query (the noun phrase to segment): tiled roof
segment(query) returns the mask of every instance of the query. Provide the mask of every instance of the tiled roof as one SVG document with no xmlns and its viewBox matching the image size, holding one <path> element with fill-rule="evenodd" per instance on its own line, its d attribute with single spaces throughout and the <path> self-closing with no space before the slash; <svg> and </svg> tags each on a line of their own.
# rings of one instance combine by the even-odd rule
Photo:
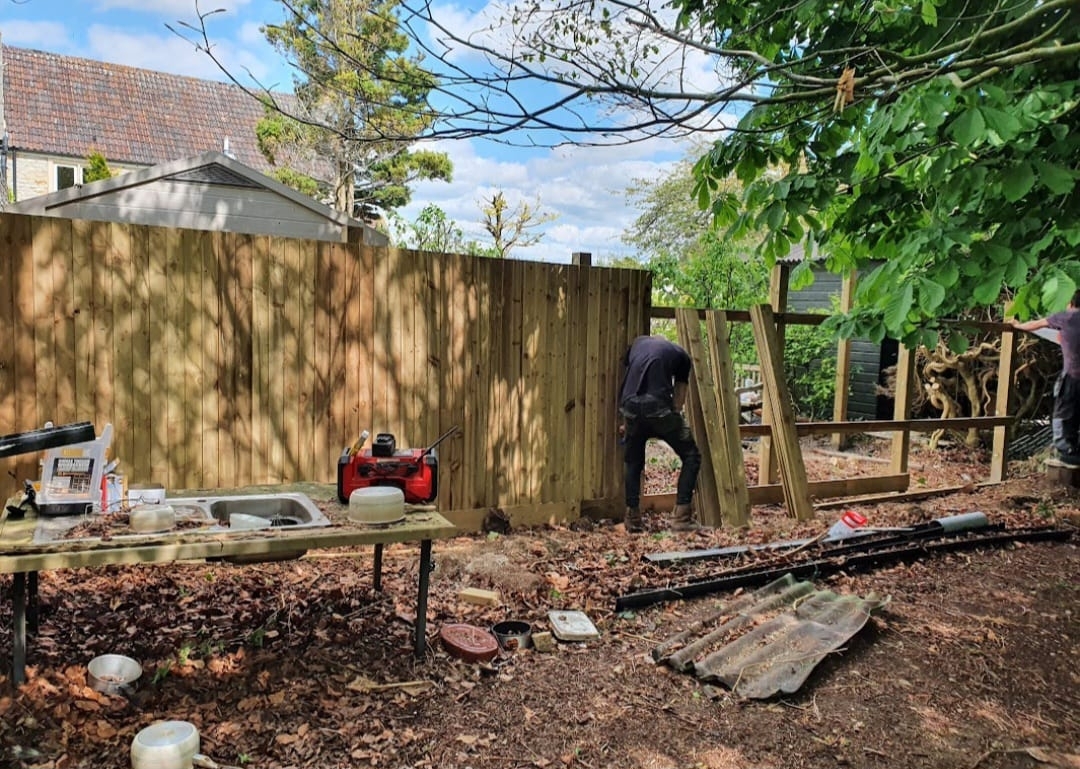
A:
<svg viewBox="0 0 1080 769">
<path fill-rule="evenodd" d="M 12 146 L 18 150 L 83 158 L 98 150 L 108 162 L 149 165 L 221 150 L 227 136 L 231 153 L 243 164 L 265 173 L 271 167 L 256 145 L 255 126 L 264 113 L 262 105 L 235 85 L 44 52 L 4 46 L 2 50 L 4 69 L 4 111 Z"/>
</svg>

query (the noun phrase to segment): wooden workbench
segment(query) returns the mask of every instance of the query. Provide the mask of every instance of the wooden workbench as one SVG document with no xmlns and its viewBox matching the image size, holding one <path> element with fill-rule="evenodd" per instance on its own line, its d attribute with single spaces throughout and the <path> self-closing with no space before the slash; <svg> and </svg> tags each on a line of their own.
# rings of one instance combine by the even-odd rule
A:
<svg viewBox="0 0 1080 769">
<path fill-rule="evenodd" d="M 366 526 L 349 523 L 343 506 L 334 501 L 328 503 L 323 489 L 305 490 L 332 522 L 332 526 L 295 529 L 290 527 L 234 532 L 189 530 L 106 539 L 90 539 L 39 544 L 33 542 L 38 520 L 32 513 L 21 520 L 8 520 L 6 512 L 0 520 L 0 573 L 14 575 L 13 595 L 13 680 L 17 685 L 25 681 L 27 610 L 29 604 L 31 626 L 36 626 L 37 575 L 40 571 L 122 564 L 164 564 L 193 559 L 227 559 L 240 563 L 282 559 L 307 551 L 374 545 L 374 590 L 381 590 L 382 550 L 387 543 L 420 542 L 420 556 L 415 633 L 415 654 L 421 658 L 426 652 L 426 616 L 432 541 L 453 536 L 457 528 L 439 513 L 431 510 L 409 512 L 400 523 L 378 526 Z M 281 487 L 257 487 L 225 491 L 202 491 L 198 494 L 219 496 L 297 491 L 297 486 Z M 193 496 L 186 492 L 176 492 L 175 497 Z"/>
</svg>

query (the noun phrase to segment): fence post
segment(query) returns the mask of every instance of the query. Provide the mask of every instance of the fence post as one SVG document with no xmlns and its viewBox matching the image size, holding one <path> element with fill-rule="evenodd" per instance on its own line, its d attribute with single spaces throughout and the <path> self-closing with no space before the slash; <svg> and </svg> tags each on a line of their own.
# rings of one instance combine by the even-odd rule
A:
<svg viewBox="0 0 1080 769">
<path fill-rule="evenodd" d="M 591 267 L 591 252 L 572 252 L 572 265 L 580 267 Z"/>
<path fill-rule="evenodd" d="M 915 381 L 915 369 L 914 352 L 906 345 L 900 344 L 895 389 L 894 412 L 894 420 L 907 422 L 911 417 L 911 406 Z M 893 431 L 891 450 L 890 470 L 892 474 L 908 474 L 908 466 L 910 443 L 910 424 Z"/>
<path fill-rule="evenodd" d="M 851 361 L 851 339 L 843 339 L 838 342 L 834 397 L 834 408 L 833 421 L 840 422 L 846 420 L 848 407 L 850 383 Z M 852 305 L 856 271 L 852 270 L 843 277 L 842 287 L 839 310 L 844 313 L 850 312 Z M 833 433 L 831 440 L 832 446 L 836 451 L 844 448 L 848 438 L 842 433 Z"/>
<path fill-rule="evenodd" d="M 773 312 L 781 314 L 787 311 L 790 265 L 778 262 L 773 268 L 770 278 L 770 305 Z M 776 483 L 779 478 L 773 436 L 762 436 L 759 440 L 759 483 L 764 484 Z M 776 323 L 776 343 L 778 353 L 782 361 L 785 342 L 785 324 L 781 321 Z M 773 424 L 775 418 L 768 398 L 763 398 L 762 407 L 762 424 Z M 766 364 L 761 358 L 762 353 L 759 345 L 758 357 L 764 371 Z"/>
</svg>

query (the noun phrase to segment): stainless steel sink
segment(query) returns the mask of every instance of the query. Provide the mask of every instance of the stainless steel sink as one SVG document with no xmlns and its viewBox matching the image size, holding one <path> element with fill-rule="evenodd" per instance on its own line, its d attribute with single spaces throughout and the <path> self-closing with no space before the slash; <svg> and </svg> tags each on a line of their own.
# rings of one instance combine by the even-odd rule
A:
<svg viewBox="0 0 1080 769">
<path fill-rule="evenodd" d="M 242 515 L 263 519 L 272 527 L 308 528 L 330 526 L 331 522 L 307 495 L 297 493 L 283 493 L 279 494 L 247 495 L 216 497 L 171 498 L 166 500 L 167 504 L 196 506 L 205 510 L 207 515 L 222 526 L 229 526 L 231 515 Z"/>
</svg>

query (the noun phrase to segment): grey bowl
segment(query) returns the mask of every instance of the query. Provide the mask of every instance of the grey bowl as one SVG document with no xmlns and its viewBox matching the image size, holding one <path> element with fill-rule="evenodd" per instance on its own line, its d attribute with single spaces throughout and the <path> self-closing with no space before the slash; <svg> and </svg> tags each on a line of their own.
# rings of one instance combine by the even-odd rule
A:
<svg viewBox="0 0 1080 769">
<path fill-rule="evenodd" d="M 127 656 L 115 654 L 106 654 L 93 658 L 87 666 L 87 673 L 88 685 L 93 689 L 100 692 L 110 694 L 125 694 L 131 692 L 142 673 L 141 665 L 135 660 Z"/>
</svg>

